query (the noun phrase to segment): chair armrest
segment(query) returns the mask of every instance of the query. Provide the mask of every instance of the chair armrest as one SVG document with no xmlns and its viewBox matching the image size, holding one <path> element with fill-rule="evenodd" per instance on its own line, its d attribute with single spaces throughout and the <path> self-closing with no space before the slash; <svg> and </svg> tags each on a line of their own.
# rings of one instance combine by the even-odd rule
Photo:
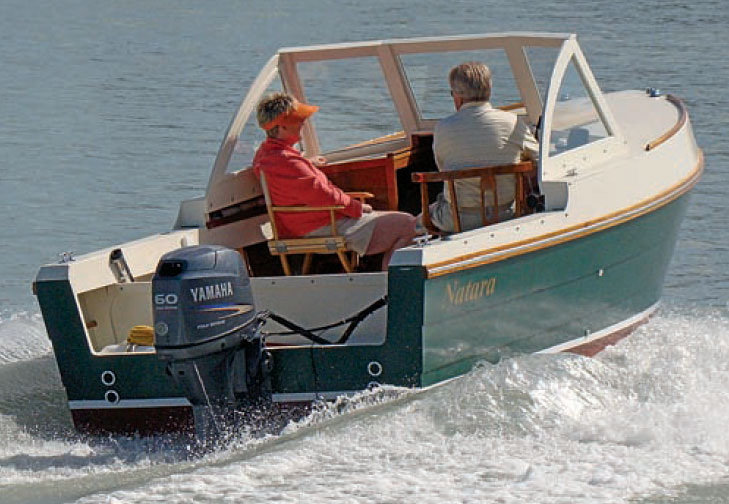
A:
<svg viewBox="0 0 729 504">
<path fill-rule="evenodd" d="M 488 185 L 494 191 L 492 223 L 498 221 L 498 199 L 495 191 L 496 183 L 495 175 L 515 175 L 516 188 L 515 186 L 516 198 L 515 215 L 519 218 L 523 213 L 523 206 L 522 202 L 524 178 L 534 171 L 536 166 L 535 162 L 528 160 L 512 164 L 489 166 L 442 172 L 420 172 L 412 173 L 411 180 L 421 186 L 422 223 L 431 232 L 436 229 L 430 218 L 429 209 L 429 201 L 427 187 L 427 183 L 440 182 L 446 183 L 450 198 L 451 211 L 453 216 L 455 232 L 460 232 L 461 228 L 459 210 L 455 188 L 455 181 L 468 178 L 480 178 L 482 224 L 487 226 L 486 211 L 483 200 L 485 191 Z"/>
<path fill-rule="evenodd" d="M 337 205 L 335 206 L 323 206 L 319 207 L 307 206 L 272 206 L 271 209 L 272 211 L 285 212 L 299 212 L 297 213 L 306 212 L 338 210 L 342 210 L 346 207 L 342 205 Z"/>
<path fill-rule="evenodd" d="M 347 192 L 344 194 L 346 194 L 352 198 L 357 199 L 362 203 L 364 203 L 366 199 L 373 198 L 374 198 L 374 194 L 369 192 Z"/>
<path fill-rule="evenodd" d="M 443 182 L 466 178 L 473 178 L 482 176 L 524 173 L 530 172 L 534 169 L 534 165 L 532 161 L 524 161 L 513 164 L 489 166 L 459 170 L 440 172 L 416 172 L 411 175 L 412 181 L 418 183 Z"/>
<path fill-rule="evenodd" d="M 331 206 L 320 206 L 316 207 L 310 206 L 270 206 L 271 216 L 271 220 L 276 212 L 289 213 L 322 212 L 323 211 L 329 212 L 330 225 L 332 234 L 332 236 L 337 235 L 336 220 L 336 211 L 346 208 L 344 205 L 335 205 Z M 274 235 L 274 239 L 278 241 L 278 234 L 277 231 Z"/>
<path fill-rule="evenodd" d="M 375 194 L 368 192 L 346 192 L 347 195 L 354 198 L 373 198 Z"/>
</svg>

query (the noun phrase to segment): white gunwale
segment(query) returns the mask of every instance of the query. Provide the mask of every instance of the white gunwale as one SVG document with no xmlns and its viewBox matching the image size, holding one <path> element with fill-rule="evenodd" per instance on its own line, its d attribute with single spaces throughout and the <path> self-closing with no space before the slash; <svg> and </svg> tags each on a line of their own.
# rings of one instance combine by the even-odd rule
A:
<svg viewBox="0 0 729 504">
<path fill-rule="evenodd" d="M 452 258 L 442 262 L 426 264 L 427 277 L 432 278 L 461 270 L 472 268 L 499 261 L 584 237 L 607 229 L 639 217 L 655 210 L 675 200 L 690 191 L 699 180 L 704 167 L 703 153 L 689 176 L 664 193 L 652 197 L 634 206 L 622 209 L 594 220 L 577 224 L 559 231 L 538 236 L 517 242 L 512 242 L 505 246 L 488 249 L 472 254 Z"/>
</svg>

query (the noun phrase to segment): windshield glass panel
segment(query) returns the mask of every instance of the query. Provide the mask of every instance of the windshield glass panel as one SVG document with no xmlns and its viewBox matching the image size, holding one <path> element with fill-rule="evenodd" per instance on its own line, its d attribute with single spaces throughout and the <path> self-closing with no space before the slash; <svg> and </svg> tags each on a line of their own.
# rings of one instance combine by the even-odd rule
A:
<svg viewBox="0 0 729 504">
<path fill-rule="evenodd" d="M 552 120 L 552 127 L 549 150 L 550 156 L 556 155 L 607 137 L 608 133 L 577 69 L 573 58 L 568 66 L 563 79 L 558 93 Z"/>
<path fill-rule="evenodd" d="M 465 62 L 474 61 L 485 63 L 492 72 L 492 90 L 491 103 L 497 107 L 515 104 L 521 101 L 506 54 L 502 49 L 490 49 L 488 50 L 452 51 L 439 53 L 405 54 L 401 56 L 402 65 L 416 101 L 422 119 L 439 119 L 455 112 L 453 100 L 450 94 L 448 75 L 452 67 Z"/>
<path fill-rule="evenodd" d="M 302 83 L 306 101 L 321 108 L 311 119 L 316 130 L 321 152 L 325 153 L 361 144 L 383 136 L 401 132 L 403 128 L 396 112 L 377 57 L 361 57 L 357 58 L 299 63 L 297 69 Z"/>
</svg>

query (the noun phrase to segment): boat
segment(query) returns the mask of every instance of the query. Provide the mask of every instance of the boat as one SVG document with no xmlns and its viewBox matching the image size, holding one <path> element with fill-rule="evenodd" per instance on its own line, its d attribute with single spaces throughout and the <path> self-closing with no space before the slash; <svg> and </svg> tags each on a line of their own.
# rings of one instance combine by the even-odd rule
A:
<svg viewBox="0 0 729 504">
<path fill-rule="evenodd" d="M 204 195 L 181 203 L 172 229 L 40 267 L 33 283 L 76 429 L 93 433 L 198 432 L 214 394 L 235 398 L 238 405 L 291 409 L 386 385 L 416 389 L 434 386 L 464 374 L 479 364 L 531 353 L 573 352 L 590 356 L 630 333 L 655 312 L 691 191 L 705 166 L 683 101 L 652 88 L 603 93 L 573 33 L 502 33 L 344 43 L 280 49 L 262 68 L 242 100 L 224 136 Z M 307 274 L 285 274 L 273 239 L 266 195 L 250 165 L 263 134 L 255 122 L 255 106 L 267 92 L 283 90 L 321 109 L 305 126 L 300 144 L 306 156 L 325 156 L 324 172 L 345 191 L 368 191 L 375 209 L 397 209 L 417 215 L 442 186 L 426 183 L 438 176 L 431 149 L 436 121 L 454 112 L 447 82 L 448 68 L 471 59 L 486 62 L 494 73 L 493 105 L 514 112 L 532 128 L 540 142 L 539 160 L 518 173 L 520 209 L 513 218 L 454 233 L 428 234 L 395 253 L 386 272 L 364 259 L 347 273 L 333 255 L 317 255 Z M 293 273 L 301 272 L 303 256 L 291 256 Z"/>
</svg>

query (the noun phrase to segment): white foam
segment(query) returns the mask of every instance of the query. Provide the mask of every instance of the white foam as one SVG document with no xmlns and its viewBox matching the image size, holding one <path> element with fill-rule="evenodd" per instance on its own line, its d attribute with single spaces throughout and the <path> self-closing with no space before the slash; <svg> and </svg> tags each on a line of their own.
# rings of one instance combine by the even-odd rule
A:
<svg viewBox="0 0 729 504">
<path fill-rule="evenodd" d="M 647 496 L 674 494 L 680 486 L 720 480 L 729 470 L 729 435 L 724 424 L 729 412 L 729 342 L 722 337 L 729 332 L 729 316 L 716 312 L 668 312 L 664 310 L 630 337 L 592 359 L 567 354 L 526 356 L 483 367 L 444 386 L 422 393 L 388 389 L 371 391 L 321 407 L 305 419 L 289 426 L 280 437 L 256 439 L 243 435 L 227 449 L 190 462 L 153 440 L 117 438 L 96 445 L 77 440 L 43 441 L 13 429 L 13 424 L 0 417 L 1 436 L 18 440 L 0 453 L 0 481 L 27 487 L 28 496 L 51 483 L 60 500 L 79 498 L 80 503 L 202 502 L 382 502 L 528 502 L 621 503 Z"/>
<path fill-rule="evenodd" d="M 670 494 L 681 484 L 714 481 L 724 476 L 729 468 L 729 433 L 724 426 L 729 410 L 729 342 L 721 337 L 729 332 L 729 318 L 718 313 L 663 313 L 629 338 L 592 359 L 570 355 L 521 357 L 476 370 L 462 379 L 424 394 L 395 401 L 395 407 L 378 407 L 314 427 L 306 425 L 309 431 L 248 458 L 230 454 L 231 460 L 203 466 L 191 473 L 172 475 L 135 488 L 88 496 L 79 502 L 144 502 L 158 500 L 172 503 L 237 501 L 318 502 L 575 502 L 627 502 L 640 496 Z M 318 420 L 331 417 L 329 409 Z"/>
<path fill-rule="evenodd" d="M 30 314 L 26 312 L 18 312 L 0 318 L 0 364 L 21 361 L 43 356 L 51 352 L 51 346 L 40 314 Z"/>
</svg>

